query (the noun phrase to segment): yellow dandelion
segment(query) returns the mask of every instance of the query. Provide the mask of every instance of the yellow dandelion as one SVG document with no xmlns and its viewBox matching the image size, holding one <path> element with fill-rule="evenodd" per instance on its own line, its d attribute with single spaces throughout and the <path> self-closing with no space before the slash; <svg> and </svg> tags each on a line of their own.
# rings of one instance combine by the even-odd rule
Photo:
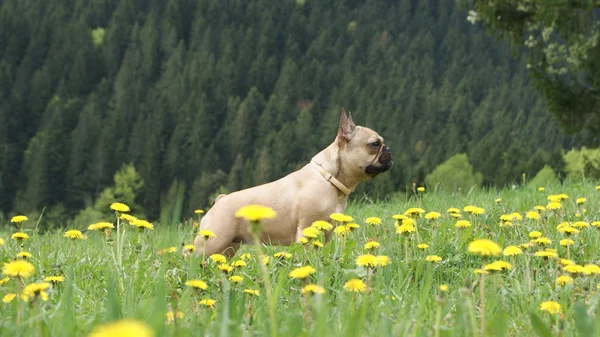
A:
<svg viewBox="0 0 600 337">
<path fill-rule="evenodd" d="M 406 215 L 402 214 L 396 214 L 391 217 L 397 220 L 402 220 L 409 219 Z"/>
<path fill-rule="evenodd" d="M 374 241 L 370 241 L 366 243 L 365 242 L 364 249 L 368 250 L 375 249 L 380 247 L 380 244 L 378 242 Z"/>
<path fill-rule="evenodd" d="M 349 222 L 351 223 L 346 223 L 345 226 L 348 231 L 352 231 L 352 230 L 360 228 L 360 225 L 359 225 L 355 223 Z"/>
<path fill-rule="evenodd" d="M 559 264 L 563 266 L 573 265 L 576 263 L 571 260 L 562 258 L 560 259 L 559 260 Z"/>
<path fill-rule="evenodd" d="M 563 240 L 559 240 L 561 241 L 559 242 L 561 246 L 569 246 L 574 244 L 575 242 L 573 240 L 569 239 L 561 239 Z"/>
<path fill-rule="evenodd" d="M 302 294 L 308 294 L 306 293 L 313 294 L 322 294 L 326 291 L 325 290 L 323 287 L 313 284 L 309 284 L 305 286 L 304 286 L 301 291 Z"/>
<path fill-rule="evenodd" d="M 177 311 L 176 315 L 173 311 L 168 311 L 166 314 L 166 318 L 167 324 L 173 323 L 175 320 L 175 318 L 180 319 L 181 319 L 184 317 L 184 313 L 181 311 Z"/>
<path fill-rule="evenodd" d="M 259 296 L 259 290 L 245 289 L 244 292 L 251 295 L 255 296 Z"/>
<path fill-rule="evenodd" d="M 447 292 L 449 289 L 448 285 L 444 284 L 443 284 L 439 286 L 439 290 L 442 292 Z"/>
<path fill-rule="evenodd" d="M 214 262 L 218 264 L 222 263 L 226 263 L 227 259 L 224 255 L 220 254 L 216 253 L 218 254 L 213 254 L 209 256 L 209 260 L 210 259 Z"/>
<path fill-rule="evenodd" d="M 478 239 L 480 240 L 475 240 L 469 243 L 468 248 L 468 252 L 476 255 L 487 256 L 495 256 L 499 255 L 502 251 L 501 247 L 493 241 L 486 239 Z"/>
<path fill-rule="evenodd" d="M 572 224 L 572 226 L 576 228 L 581 229 L 589 227 L 589 224 L 587 222 L 583 221 L 577 221 Z"/>
<path fill-rule="evenodd" d="M 414 226 L 410 225 L 401 225 L 396 228 L 396 232 L 399 234 L 404 234 L 406 235 L 412 233 L 416 231 L 416 229 Z"/>
<path fill-rule="evenodd" d="M 351 216 L 340 213 L 334 213 L 330 215 L 330 219 L 340 222 L 350 222 L 354 220 Z"/>
<path fill-rule="evenodd" d="M 429 212 L 425 215 L 425 219 L 432 220 L 438 219 L 441 215 L 439 212 L 435 212 L 431 211 L 433 212 Z"/>
<path fill-rule="evenodd" d="M 600 229 L 600 221 L 593 221 L 592 223 L 591 221 L 591 226 L 596 227 L 594 228 Z"/>
<path fill-rule="evenodd" d="M 200 230 L 198 236 L 202 237 L 205 240 L 213 239 L 217 237 L 216 236 L 214 232 L 210 230 Z"/>
<path fill-rule="evenodd" d="M 343 288 L 348 291 L 351 292 L 364 292 L 366 289 L 366 285 L 362 280 L 358 279 L 351 279 L 344 284 Z"/>
<path fill-rule="evenodd" d="M 427 249 L 429 246 L 428 244 L 422 243 L 420 244 L 418 244 L 417 247 L 418 249 L 423 250 Z"/>
<path fill-rule="evenodd" d="M 541 205 L 538 205 L 534 207 L 535 210 L 540 211 L 545 211 L 546 209 L 546 207 Z"/>
<path fill-rule="evenodd" d="M 276 212 L 271 208 L 266 206 L 258 205 L 249 205 L 241 208 L 235 213 L 235 217 L 239 218 L 243 218 L 248 221 L 255 222 L 260 221 L 266 219 L 271 219 L 276 217 Z"/>
<path fill-rule="evenodd" d="M 300 237 L 298 241 L 299 243 L 304 245 L 308 243 L 309 242 L 307 238 L 303 237 Z M 345 231 L 345 228 L 344 229 Z"/>
<path fill-rule="evenodd" d="M 382 219 L 377 217 L 369 217 L 365 219 L 365 221 L 366 223 L 372 225 L 380 225 L 382 223 Z"/>
<path fill-rule="evenodd" d="M 318 229 L 313 227 L 309 227 L 302 230 L 302 235 L 305 237 L 310 238 L 314 238 L 318 237 L 319 233 L 320 233 Z"/>
<path fill-rule="evenodd" d="M 537 211 L 530 211 L 526 212 L 526 218 L 534 220 L 538 220 L 542 217 L 541 216 Z"/>
<path fill-rule="evenodd" d="M 295 269 L 290 272 L 288 276 L 291 278 L 298 279 L 304 279 L 308 277 L 312 274 L 316 272 L 315 268 L 311 266 L 303 266 L 305 267 L 300 267 Z"/>
<path fill-rule="evenodd" d="M 464 211 L 473 215 L 479 215 L 484 214 L 485 210 L 483 208 L 475 206 L 470 205 L 463 208 Z"/>
<path fill-rule="evenodd" d="M 543 187 L 538 187 L 538 191 L 543 191 L 546 189 Z"/>
<path fill-rule="evenodd" d="M 513 266 L 509 263 L 505 261 L 501 260 L 490 263 L 484 266 L 484 270 L 489 272 L 490 271 L 497 271 L 512 270 Z"/>
<path fill-rule="evenodd" d="M 144 323 L 138 321 L 130 320 L 121 320 L 113 322 L 107 324 L 101 325 L 95 328 L 87 337 L 133 337 L 131 336 L 140 337 L 154 337 L 155 335 L 151 328 Z"/>
<path fill-rule="evenodd" d="M 7 278 L 0 279 L 0 286 L 6 284 L 10 279 L 9 277 L 5 277 Z"/>
<path fill-rule="evenodd" d="M 364 254 L 366 255 L 361 255 L 357 258 L 356 263 L 359 266 L 369 267 L 373 268 L 377 266 L 378 262 L 376 256 L 369 254 Z"/>
<path fill-rule="evenodd" d="M 419 186 L 421 187 L 417 187 L 417 192 L 425 192 L 425 187 Z"/>
<path fill-rule="evenodd" d="M 221 264 L 217 266 L 217 268 L 225 273 L 231 273 L 229 272 L 233 271 L 233 267 L 227 264 Z"/>
<path fill-rule="evenodd" d="M 447 210 L 448 213 L 461 213 L 460 209 L 453 207 L 449 208 Z"/>
<path fill-rule="evenodd" d="M 541 237 L 543 234 L 541 232 L 537 231 L 533 231 L 528 234 L 528 235 L 530 238 L 535 239 Z"/>
<path fill-rule="evenodd" d="M 8 276 L 12 277 L 27 278 L 33 275 L 35 271 L 35 267 L 27 261 L 23 260 L 17 260 L 4 264 L 2 271 L 2 273 Z"/>
<path fill-rule="evenodd" d="M 5 243 L 4 239 L 0 238 L 0 246 L 4 245 Z"/>
<path fill-rule="evenodd" d="M 130 211 L 130 207 L 125 204 L 117 202 L 110 204 L 110 209 L 115 211 L 116 212 L 125 213 Z"/>
<path fill-rule="evenodd" d="M 347 234 L 350 231 L 345 227 L 347 226 L 338 226 L 334 229 L 334 233 L 339 236 L 343 236 Z"/>
<path fill-rule="evenodd" d="M 65 277 L 63 276 L 48 276 L 43 279 L 44 282 L 55 283 L 63 282 L 65 281 Z"/>
<path fill-rule="evenodd" d="M 138 218 L 129 214 L 122 213 L 124 214 L 120 214 L 119 217 L 120 218 L 123 220 L 127 221 L 130 225 L 133 225 L 136 220 L 137 222 Z"/>
<path fill-rule="evenodd" d="M 580 231 L 578 229 L 568 226 L 565 226 L 558 228 L 557 231 L 566 235 L 571 235 L 578 234 Z"/>
<path fill-rule="evenodd" d="M 498 198 L 496 199 L 495 200 L 496 203 L 501 203 L 502 202 L 502 198 Z"/>
<path fill-rule="evenodd" d="M 244 260 L 239 259 L 241 260 L 237 260 L 232 263 L 232 266 L 238 268 L 244 267 L 248 265 L 247 264 Z"/>
<path fill-rule="evenodd" d="M 516 246 L 507 246 L 503 251 L 503 255 L 506 256 L 514 256 L 519 255 L 523 253 L 521 249 L 522 248 L 520 248 Z"/>
<path fill-rule="evenodd" d="M 272 255 L 276 258 L 280 258 L 289 259 L 292 257 L 292 254 L 287 252 L 279 252 Z"/>
<path fill-rule="evenodd" d="M 187 252 L 194 252 L 196 250 L 196 246 L 192 244 L 187 244 L 183 246 L 183 250 Z"/>
<path fill-rule="evenodd" d="M 85 238 L 81 231 L 77 230 L 69 230 L 64 233 L 64 237 L 74 240 L 80 239 L 84 239 Z"/>
<path fill-rule="evenodd" d="M 388 265 L 391 261 L 391 260 L 388 256 L 382 255 L 378 255 L 380 256 L 376 256 L 376 260 L 377 266 L 384 266 Z"/>
<path fill-rule="evenodd" d="M 455 227 L 458 228 L 464 228 L 469 227 L 471 226 L 471 222 L 467 220 L 459 220 L 455 223 Z"/>
<path fill-rule="evenodd" d="M 234 275 L 228 278 L 230 282 L 237 284 L 242 282 L 245 279 L 242 276 Z"/>
<path fill-rule="evenodd" d="M 196 214 L 203 214 L 204 212 L 205 211 L 201 209 L 197 209 L 193 212 Z"/>
<path fill-rule="evenodd" d="M 587 264 L 582 268 L 584 268 L 583 273 L 586 275 L 599 275 L 600 273 L 600 268 L 598 265 L 592 264 Z"/>
<path fill-rule="evenodd" d="M 425 260 L 431 262 L 435 263 L 443 261 L 442 260 L 442 258 L 436 255 L 429 255 L 427 256 L 426 256 Z"/>
<path fill-rule="evenodd" d="M 562 208 L 562 204 L 559 202 L 551 202 L 546 205 L 546 207 L 547 209 L 552 210 L 557 210 Z"/>
<path fill-rule="evenodd" d="M 579 274 L 583 274 L 585 271 L 584 267 L 576 264 L 572 264 L 574 265 L 568 265 L 563 267 L 563 271 L 564 271 L 570 274 L 575 275 Z"/>
<path fill-rule="evenodd" d="M 203 299 L 199 301 L 199 304 L 205 306 L 209 308 L 214 309 L 214 305 L 216 302 L 215 300 L 211 299 Z"/>
<path fill-rule="evenodd" d="M 411 216 L 419 216 L 426 212 L 425 211 L 425 210 L 421 208 L 415 207 L 407 209 L 404 213 L 404 215 Z"/>
<path fill-rule="evenodd" d="M 577 198 L 576 200 L 576 204 L 582 204 L 586 202 L 587 200 L 588 199 L 581 197 L 583 198 Z"/>
<path fill-rule="evenodd" d="M 311 226 L 312 227 L 318 230 L 328 231 L 332 229 L 333 229 L 333 225 L 327 221 L 319 220 L 312 223 Z"/>
<path fill-rule="evenodd" d="M 569 284 L 573 283 L 573 279 L 571 276 L 565 275 L 561 275 L 563 276 L 559 276 L 556 280 L 556 284 L 561 286 L 565 286 Z"/>
<path fill-rule="evenodd" d="M 324 246 L 322 242 L 318 240 L 312 240 L 311 243 L 312 246 L 315 247 L 320 248 Z"/>
<path fill-rule="evenodd" d="M 99 223 L 95 223 L 88 226 L 88 230 L 100 230 L 111 229 L 115 228 L 113 224 L 108 222 L 97 222 Z"/>
<path fill-rule="evenodd" d="M 533 243 L 537 245 L 544 246 L 551 244 L 552 242 L 551 240 L 545 237 L 540 237 L 536 239 L 531 241 Z"/>
<path fill-rule="evenodd" d="M 14 293 L 9 293 L 4 296 L 2 300 L 3 303 L 9 303 L 16 298 L 16 294 Z M 20 297 L 22 301 L 27 302 L 29 298 L 26 296 L 22 294 L 21 293 Z"/>
<path fill-rule="evenodd" d="M 556 314 L 561 312 L 561 308 L 560 304 L 554 301 L 546 301 L 542 303 L 541 302 L 540 309 L 541 311 L 545 311 L 550 313 L 551 314 Z"/>
<path fill-rule="evenodd" d="M 208 286 L 204 281 L 200 280 L 190 280 L 185 283 L 186 286 L 199 290 L 205 290 L 209 287 Z"/>
<path fill-rule="evenodd" d="M 50 287 L 50 283 L 45 282 L 41 282 L 39 283 L 34 283 L 26 285 L 23 291 L 23 294 L 28 297 L 31 298 L 38 296 L 44 301 L 46 301 L 48 297 L 47 293 L 44 291 Z"/>
<path fill-rule="evenodd" d="M 142 230 L 142 231 L 146 229 L 153 230 L 154 228 L 153 224 L 145 220 L 137 219 L 131 224 L 133 225 L 140 230 Z"/>
<path fill-rule="evenodd" d="M 21 232 L 17 232 L 13 234 L 12 233 L 11 239 L 17 240 L 18 241 L 25 240 L 29 238 L 29 235 L 25 233 Z"/>
<path fill-rule="evenodd" d="M 32 256 L 32 254 L 28 252 L 19 252 L 17 255 L 18 258 L 31 258 Z"/>
<path fill-rule="evenodd" d="M 18 216 L 13 216 L 10 221 L 11 223 L 20 224 L 23 222 L 28 220 L 28 217 L 23 215 L 16 215 Z"/>
<path fill-rule="evenodd" d="M 547 260 L 547 259 L 551 259 L 559 257 L 557 256 L 559 255 L 555 252 L 549 251 L 539 251 L 534 254 L 536 256 L 541 257 Z"/>
<path fill-rule="evenodd" d="M 174 247 L 169 247 L 158 251 L 157 254 L 160 255 L 169 253 L 173 253 L 177 251 L 177 248 L 173 246 Z"/>
</svg>

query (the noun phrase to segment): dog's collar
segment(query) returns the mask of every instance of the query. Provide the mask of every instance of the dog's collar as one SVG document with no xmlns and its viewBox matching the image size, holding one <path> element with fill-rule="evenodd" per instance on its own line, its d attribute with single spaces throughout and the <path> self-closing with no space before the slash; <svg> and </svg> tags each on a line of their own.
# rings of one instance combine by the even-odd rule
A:
<svg viewBox="0 0 600 337">
<path fill-rule="evenodd" d="M 351 193 L 351 190 L 348 188 L 341 182 L 319 164 L 317 163 L 313 160 L 311 160 L 311 164 L 323 177 L 347 196 Z"/>
</svg>

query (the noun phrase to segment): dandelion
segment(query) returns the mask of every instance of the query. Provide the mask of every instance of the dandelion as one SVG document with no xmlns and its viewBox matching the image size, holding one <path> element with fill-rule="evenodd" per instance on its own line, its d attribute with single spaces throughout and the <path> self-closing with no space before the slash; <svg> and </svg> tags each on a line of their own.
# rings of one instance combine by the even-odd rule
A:
<svg viewBox="0 0 600 337">
<path fill-rule="evenodd" d="M 6 284 L 10 279 L 9 277 L 5 277 L 7 278 L 0 279 L 0 286 Z"/>
<path fill-rule="evenodd" d="M 121 320 L 102 325 L 95 328 L 88 337 L 128 337 L 132 336 L 139 337 L 154 337 L 155 335 L 151 328 L 145 324 L 141 322 L 132 320 Z"/>
<path fill-rule="evenodd" d="M 5 243 L 4 239 L 0 238 L 0 246 L 4 245 Z"/>
<path fill-rule="evenodd" d="M 591 226 L 596 227 L 594 228 L 600 229 L 600 221 L 593 221 L 591 224 Z"/>
<path fill-rule="evenodd" d="M 573 265 L 576 263 L 571 260 L 562 258 L 560 259 L 559 260 L 559 264 L 563 266 Z"/>
<path fill-rule="evenodd" d="M 138 219 L 133 222 L 133 225 L 139 229 L 141 231 L 145 230 L 146 229 L 153 230 L 154 228 L 153 224 L 145 220 Z"/>
<path fill-rule="evenodd" d="M 484 214 L 485 210 L 482 208 L 475 206 L 470 205 L 463 208 L 464 211 L 473 215 L 479 215 Z"/>
<path fill-rule="evenodd" d="M 227 264 L 221 264 L 217 266 L 217 268 L 227 274 L 227 273 L 231 273 L 229 272 L 233 271 L 233 267 Z"/>
<path fill-rule="evenodd" d="M 298 241 L 299 243 L 304 245 L 308 243 L 308 239 L 304 237 L 300 237 Z M 345 232 L 345 228 L 344 226 L 344 230 Z"/>
<path fill-rule="evenodd" d="M 16 298 L 16 294 L 14 293 L 9 293 L 4 296 L 2 300 L 3 303 L 9 303 Z M 28 301 L 29 298 L 26 296 L 22 294 L 20 296 L 21 300 L 25 302 Z"/>
<path fill-rule="evenodd" d="M 334 233 L 339 236 L 343 236 L 350 231 L 344 226 L 338 226 L 334 229 Z"/>
<path fill-rule="evenodd" d="M 95 223 L 88 226 L 88 230 L 100 230 L 111 229 L 115 228 L 113 224 L 108 222 L 97 222 L 99 223 Z"/>
<path fill-rule="evenodd" d="M 292 257 L 292 254 L 287 252 L 279 252 L 272 255 L 276 258 L 280 258 L 289 259 Z"/>
<path fill-rule="evenodd" d="M 528 235 L 530 238 L 535 239 L 541 237 L 543 234 L 541 232 L 537 231 L 533 231 L 528 234 Z"/>
<path fill-rule="evenodd" d="M 452 207 L 446 210 L 448 211 L 446 212 L 451 213 L 461 213 L 460 209 Z"/>
<path fill-rule="evenodd" d="M 495 200 L 496 203 L 501 203 L 502 202 L 502 198 L 498 198 L 496 199 Z"/>
<path fill-rule="evenodd" d="M 244 279 L 242 276 L 234 275 L 228 278 L 229 281 L 235 284 L 241 283 Z"/>
<path fill-rule="evenodd" d="M 530 211 L 526 212 L 526 218 L 534 220 L 538 220 L 542 217 L 541 216 L 537 211 Z"/>
<path fill-rule="evenodd" d="M 235 217 L 239 218 L 243 218 L 248 221 L 255 222 L 260 221 L 266 219 L 271 219 L 276 217 L 276 212 L 271 208 L 266 206 L 258 205 L 249 205 L 241 208 L 235 213 Z"/>
<path fill-rule="evenodd" d="M 565 226 L 558 228 L 558 232 L 562 233 L 568 236 L 572 235 L 577 234 L 580 232 L 578 229 L 568 226 Z"/>
<path fill-rule="evenodd" d="M 173 253 L 177 251 L 177 248 L 173 246 L 174 247 L 169 247 L 158 251 L 157 254 L 160 255 L 169 253 Z"/>
<path fill-rule="evenodd" d="M 429 246 L 428 244 L 422 243 L 420 244 L 418 244 L 417 247 L 418 249 L 423 250 L 427 249 Z"/>
<path fill-rule="evenodd" d="M 546 207 L 541 205 L 538 205 L 534 207 L 535 210 L 540 211 L 545 211 L 546 209 Z"/>
<path fill-rule="evenodd" d="M 396 214 L 391 217 L 397 220 L 404 220 L 409 219 L 406 215 L 402 214 Z"/>
<path fill-rule="evenodd" d="M 50 283 L 44 282 L 40 282 L 42 283 L 33 283 L 26 286 L 25 287 L 23 291 L 23 295 L 27 296 L 29 298 L 39 297 L 42 301 L 47 301 L 48 297 L 48 294 L 44 291 L 50 287 Z"/>
<path fill-rule="evenodd" d="M 560 304 L 554 301 L 546 301 L 542 303 L 541 302 L 540 309 L 541 311 L 545 311 L 550 313 L 551 314 L 556 314 L 561 312 L 561 308 Z"/>
<path fill-rule="evenodd" d="M 404 215 L 417 217 L 426 212 L 425 211 L 425 210 L 421 208 L 408 208 L 404 213 Z"/>
<path fill-rule="evenodd" d="M 209 308 L 214 309 L 214 305 L 216 302 L 215 300 L 211 299 L 204 299 L 200 300 L 199 304 L 205 306 Z"/>
<path fill-rule="evenodd" d="M 444 284 L 443 284 L 439 286 L 439 290 L 442 292 L 447 292 L 449 289 L 448 285 Z"/>
<path fill-rule="evenodd" d="M 325 290 L 323 287 L 313 284 L 308 284 L 302 288 L 301 293 L 304 294 L 310 293 L 311 294 L 322 294 L 326 291 Z"/>
<path fill-rule="evenodd" d="M 43 279 L 44 282 L 48 282 L 54 284 L 65 281 L 65 277 L 63 276 L 48 276 Z"/>
<path fill-rule="evenodd" d="M 579 204 L 577 205 L 585 203 L 588 200 L 585 198 L 577 198 L 576 200 L 576 204 Z"/>
<path fill-rule="evenodd" d="M 309 227 L 302 230 L 302 232 L 303 236 L 309 238 L 314 238 L 318 237 L 319 234 L 319 230 L 313 227 Z"/>
<path fill-rule="evenodd" d="M 20 224 L 23 222 L 28 220 L 28 217 L 23 215 L 16 215 L 18 216 L 13 216 L 10 221 L 11 223 Z"/>
<path fill-rule="evenodd" d="M 359 225 L 355 223 L 349 222 L 351 223 L 347 223 L 345 226 L 348 231 L 352 231 L 352 230 L 360 228 L 360 225 Z"/>
<path fill-rule="evenodd" d="M 507 246 L 503 251 L 503 255 L 506 256 L 514 256 L 519 255 L 523 253 L 521 249 L 522 248 L 520 248 L 516 246 Z"/>
<path fill-rule="evenodd" d="M 547 209 L 552 210 L 557 210 L 562 208 L 562 204 L 559 202 L 551 202 L 546 205 L 546 207 Z"/>
<path fill-rule="evenodd" d="M 333 225 L 327 221 L 319 220 L 312 223 L 311 226 L 312 227 L 318 230 L 321 230 L 328 231 L 332 229 L 333 229 Z"/>
<path fill-rule="evenodd" d="M 469 227 L 471 226 L 471 222 L 467 220 L 459 220 L 455 223 L 455 227 L 458 228 L 464 228 Z"/>
<path fill-rule="evenodd" d="M 247 266 L 247 263 L 243 260 L 239 259 L 241 260 L 237 260 L 232 263 L 232 267 L 241 268 Z"/>
<path fill-rule="evenodd" d="M 183 246 L 183 250 L 186 252 L 191 253 L 195 251 L 196 250 L 196 246 L 192 244 L 187 244 Z"/>
<path fill-rule="evenodd" d="M 425 187 L 419 186 L 421 187 L 417 187 L 417 192 L 422 192 L 420 193 L 425 192 Z"/>
<path fill-rule="evenodd" d="M 572 224 L 572 226 L 576 228 L 581 229 L 589 227 L 589 224 L 587 222 L 583 221 L 577 221 Z"/>
<path fill-rule="evenodd" d="M 539 251 L 534 254 L 534 255 L 539 257 L 543 257 L 546 260 L 553 258 L 557 258 L 558 256 L 559 255 L 555 252 L 549 251 Z"/>
<path fill-rule="evenodd" d="M 354 220 L 351 216 L 340 213 L 334 213 L 330 215 L 330 219 L 334 220 L 335 221 L 343 223 L 346 222 L 350 222 Z"/>
<path fill-rule="evenodd" d="M 361 255 L 357 258 L 356 263 L 359 266 L 369 267 L 373 268 L 377 266 L 378 262 L 376 256 L 369 254 L 364 254 L 366 255 Z"/>
<path fill-rule="evenodd" d="M 600 274 L 600 268 L 598 265 L 592 264 L 587 264 L 582 268 L 584 268 L 583 273 L 586 275 L 596 275 Z"/>
<path fill-rule="evenodd" d="M 430 212 L 425 215 L 425 219 L 432 220 L 438 219 L 441 215 L 439 212 Z"/>
<path fill-rule="evenodd" d="M 196 209 L 194 212 L 195 214 L 199 214 L 199 215 L 204 213 L 204 210 L 200 209 Z"/>
<path fill-rule="evenodd" d="M 478 239 L 480 240 L 475 240 L 469 243 L 468 248 L 468 252 L 476 255 L 487 256 L 496 256 L 500 254 L 502 250 L 499 245 L 492 241 L 487 239 Z"/>
<path fill-rule="evenodd" d="M 115 211 L 116 212 L 122 213 L 129 212 L 130 210 L 129 206 L 128 206 L 125 204 L 117 202 L 110 204 L 110 209 Z"/>
<path fill-rule="evenodd" d="M 175 321 L 175 318 L 180 319 L 181 319 L 185 316 L 184 315 L 182 311 L 177 311 L 176 315 L 173 311 L 168 311 L 166 314 L 166 324 L 169 324 Z"/>
<path fill-rule="evenodd" d="M 312 240 L 311 242 L 312 246 L 318 248 L 322 248 L 324 246 L 322 242 L 318 240 Z"/>
<path fill-rule="evenodd" d="M 131 225 L 133 225 L 135 221 L 139 220 L 136 217 L 129 214 L 121 214 L 120 213 L 119 218 L 126 221 Z"/>
<path fill-rule="evenodd" d="M 348 291 L 351 292 L 358 292 L 363 293 L 366 289 L 366 285 L 362 280 L 358 279 L 351 279 L 344 284 L 343 288 Z"/>
<path fill-rule="evenodd" d="M 556 284 L 561 286 L 565 286 L 569 284 L 573 283 L 573 278 L 567 275 L 561 275 L 563 276 L 559 276 L 556 280 Z"/>
<path fill-rule="evenodd" d="M 365 221 L 366 223 L 374 226 L 376 225 L 380 225 L 382 223 L 382 219 L 381 219 L 377 217 L 369 217 L 365 219 Z"/>
<path fill-rule="evenodd" d="M 33 275 L 35 271 L 35 267 L 27 261 L 23 260 L 16 260 L 8 263 L 5 263 L 2 269 L 2 273 L 10 277 L 27 278 Z"/>
<path fill-rule="evenodd" d="M 374 241 L 369 241 L 364 245 L 364 249 L 369 250 L 375 249 L 380 247 L 380 244 L 378 242 Z"/>
<path fill-rule="evenodd" d="M 25 233 L 21 232 L 17 232 L 13 234 L 12 233 L 11 239 L 13 239 L 19 241 L 25 240 L 29 238 L 29 235 Z"/>
<path fill-rule="evenodd" d="M 218 264 L 221 263 L 225 263 L 227 260 L 225 256 L 221 254 L 213 254 L 209 256 L 209 260 L 210 259 L 214 262 Z"/>
<path fill-rule="evenodd" d="M 18 258 L 31 258 L 32 256 L 32 254 L 28 252 L 19 252 L 17 255 Z"/>
<path fill-rule="evenodd" d="M 443 261 L 442 260 L 442 258 L 436 255 L 429 255 L 427 256 L 426 256 L 425 260 L 431 262 L 435 263 Z"/>
<path fill-rule="evenodd" d="M 259 296 L 259 290 L 245 289 L 244 292 L 251 295 L 255 296 Z"/>
<path fill-rule="evenodd" d="M 414 226 L 410 225 L 401 225 L 396 228 L 396 232 L 399 234 L 407 235 L 416 231 L 416 229 Z"/>
<path fill-rule="evenodd" d="M 85 237 L 80 230 L 69 230 L 64 233 L 64 237 L 74 240 L 81 239 L 85 239 Z"/>
<path fill-rule="evenodd" d="M 551 240 L 545 237 L 540 237 L 536 239 L 531 241 L 533 243 L 537 245 L 544 246 L 551 244 L 552 242 Z"/>
<path fill-rule="evenodd" d="M 391 260 L 388 256 L 382 255 L 378 255 L 380 256 L 376 256 L 376 265 L 379 266 L 384 266 L 388 265 L 391 261 Z"/>
<path fill-rule="evenodd" d="M 187 286 L 197 290 L 205 290 L 209 287 L 208 286 L 204 281 L 200 280 L 190 280 L 185 283 L 186 287 Z"/>
<path fill-rule="evenodd" d="M 495 272 L 500 272 L 506 270 L 512 270 L 513 266 L 509 263 L 505 261 L 501 260 L 490 263 L 484 266 L 484 270 L 490 272 L 490 271 Z"/>
<path fill-rule="evenodd" d="M 574 244 L 575 242 L 573 240 L 569 239 L 561 239 L 563 240 L 559 240 L 561 241 L 559 242 L 561 246 L 569 246 Z"/>
<path fill-rule="evenodd" d="M 198 236 L 202 237 L 204 240 L 208 240 L 216 238 L 216 237 L 215 233 L 210 230 L 200 230 Z"/>
<path fill-rule="evenodd" d="M 312 274 L 316 272 L 315 268 L 311 266 L 303 266 L 305 267 L 300 267 L 295 269 L 290 272 L 288 276 L 291 278 L 298 279 L 304 279 L 308 277 Z"/>
<path fill-rule="evenodd" d="M 574 275 L 583 274 L 585 271 L 584 267 L 576 264 L 572 264 L 574 265 L 568 265 L 563 267 L 563 271 L 564 271 L 572 275 Z"/>
</svg>

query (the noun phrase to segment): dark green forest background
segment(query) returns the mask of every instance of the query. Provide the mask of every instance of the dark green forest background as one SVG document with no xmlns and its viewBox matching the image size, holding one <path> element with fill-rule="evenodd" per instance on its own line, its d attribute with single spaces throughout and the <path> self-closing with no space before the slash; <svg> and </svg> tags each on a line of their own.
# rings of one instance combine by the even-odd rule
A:
<svg viewBox="0 0 600 337">
<path fill-rule="evenodd" d="M 171 201 L 173 186 L 182 191 L 184 215 L 209 204 L 215 191 L 231 191 L 276 179 L 304 165 L 313 155 L 334 139 L 341 106 L 352 112 L 356 123 L 377 129 L 392 149 L 396 161 L 391 171 L 360 187 L 356 196 L 384 197 L 396 191 L 405 191 L 454 154 L 466 153 L 475 169 L 483 174 L 484 184 L 502 186 L 520 180 L 523 173 L 533 175 L 546 164 L 562 170 L 561 150 L 590 143 L 589 136 L 563 134 L 530 84 L 523 61 L 513 59 L 510 48 L 488 36 L 481 26 L 468 23 L 466 10 L 452 1 L 416 0 L 385 1 L 223 0 L 4 0 L 0 2 L 0 212 L 37 212 L 45 207 L 68 218 L 93 203 L 123 165 L 133 163 L 144 183 L 137 200 L 139 210 L 152 220 L 158 217 L 162 206 Z"/>
</svg>

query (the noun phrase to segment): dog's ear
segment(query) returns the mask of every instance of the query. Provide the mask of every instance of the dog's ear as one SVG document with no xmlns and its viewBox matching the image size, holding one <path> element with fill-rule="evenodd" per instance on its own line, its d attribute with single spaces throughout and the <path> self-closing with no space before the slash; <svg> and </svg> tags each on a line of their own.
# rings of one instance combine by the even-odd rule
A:
<svg viewBox="0 0 600 337">
<path fill-rule="evenodd" d="M 342 107 L 340 120 L 337 137 L 338 138 L 342 140 L 349 141 L 352 137 L 356 128 L 356 126 L 352 120 L 351 113 L 348 117 Z"/>
</svg>

